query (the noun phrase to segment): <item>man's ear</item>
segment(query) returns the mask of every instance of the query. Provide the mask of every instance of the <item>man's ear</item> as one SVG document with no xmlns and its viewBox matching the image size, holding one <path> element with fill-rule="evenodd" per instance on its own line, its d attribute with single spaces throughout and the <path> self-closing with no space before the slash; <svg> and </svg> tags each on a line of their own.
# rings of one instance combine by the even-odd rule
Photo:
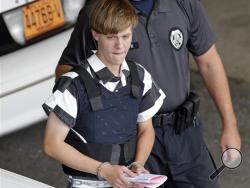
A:
<svg viewBox="0 0 250 188">
<path fill-rule="evenodd" d="M 91 28 L 91 32 L 93 37 L 96 41 L 98 41 L 99 35 L 97 32 L 92 29 Z"/>
</svg>

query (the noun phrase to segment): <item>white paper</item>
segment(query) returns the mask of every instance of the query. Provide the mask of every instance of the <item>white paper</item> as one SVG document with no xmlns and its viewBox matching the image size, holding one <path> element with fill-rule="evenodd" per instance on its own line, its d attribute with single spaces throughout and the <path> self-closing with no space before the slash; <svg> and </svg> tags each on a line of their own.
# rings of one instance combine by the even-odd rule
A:
<svg viewBox="0 0 250 188">
<path fill-rule="evenodd" d="M 128 180 L 133 183 L 140 185 L 146 188 L 156 188 L 163 184 L 167 179 L 167 176 L 163 175 L 151 174 L 140 174 L 140 175 L 133 177 L 128 177 Z M 78 187 L 87 188 L 86 186 L 103 188 L 108 187 L 113 187 L 106 181 L 97 181 L 85 180 L 85 183 L 87 184 L 84 184 L 81 186 L 78 185 Z"/>
<path fill-rule="evenodd" d="M 158 187 L 164 183 L 167 179 L 167 176 L 163 175 L 151 174 L 141 174 L 139 175 L 134 177 L 130 177 L 128 178 L 130 182 L 134 182 L 133 183 L 141 185 L 148 188 L 154 188 Z"/>
</svg>

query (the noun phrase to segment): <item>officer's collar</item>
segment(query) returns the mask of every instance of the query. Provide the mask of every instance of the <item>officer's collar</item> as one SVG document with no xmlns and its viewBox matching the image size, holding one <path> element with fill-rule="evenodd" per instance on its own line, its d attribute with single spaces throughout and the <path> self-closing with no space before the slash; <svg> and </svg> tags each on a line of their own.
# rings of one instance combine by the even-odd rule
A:
<svg viewBox="0 0 250 188">
<path fill-rule="evenodd" d="M 121 79 L 122 79 L 123 75 L 126 77 L 128 77 L 130 73 L 129 74 L 129 69 L 126 61 L 124 60 L 121 66 L 121 73 L 120 71 L 121 78 L 120 77 L 116 77 L 106 66 L 107 65 L 103 64 L 101 60 L 94 54 L 87 59 L 89 60 L 87 60 L 90 66 L 95 73 L 99 80 L 101 80 L 104 84 L 108 82 L 113 82 L 118 81 Z"/>
<path fill-rule="evenodd" d="M 169 12 L 171 9 L 171 0 L 154 0 L 156 1 L 154 5 L 155 6 L 158 8 L 156 10 L 160 12 Z M 138 14 L 141 13 L 138 9 L 136 9 L 136 13 Z M 154 8 L 153 9 L 154 11 Z"/>
<path fill-rule="evenodd" d="M 156 0 L 155 5 L 156 7 L 157 5 L 157 10 L 160 12 L 169 12 L 171 9 L 171 1 L 173 0 Z"/>
</svg>

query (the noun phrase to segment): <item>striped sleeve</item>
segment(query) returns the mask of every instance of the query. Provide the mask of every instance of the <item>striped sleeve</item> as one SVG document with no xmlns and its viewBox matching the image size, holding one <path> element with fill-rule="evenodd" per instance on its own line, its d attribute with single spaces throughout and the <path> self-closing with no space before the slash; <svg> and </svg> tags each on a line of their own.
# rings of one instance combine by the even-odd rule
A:
<svg viewBox="0 0 250 188">
<path fill-rule="evenodd" d="M 58 81 L 56 83 L 53 90 L 53 94 L 48 98 L 42 106 L 47 115 L 52 111 L 56 114 L 57 117 L 70 127 L 72 127 L 75 125 L 77 114 L 78 109 L 77 108 L 77 89 L 73 79 L 78 76 L 75 72 L 68 72 L 60 77 Z"/>
<path fill-rule="evenodd" d="M 137 63 L 138 67 L 139 77 L 142 81 L 144 85 L 143 92 L 142 100 L 139 107 L 139 113 L 137 118 L 137 122 L 143 122 L 151 118 L 158 112 L 161 107 L 166 96 L 163 91 L 159 88 L 153 79 L 150 74 L 145 68 L 138 64 Z"/>
</svg>

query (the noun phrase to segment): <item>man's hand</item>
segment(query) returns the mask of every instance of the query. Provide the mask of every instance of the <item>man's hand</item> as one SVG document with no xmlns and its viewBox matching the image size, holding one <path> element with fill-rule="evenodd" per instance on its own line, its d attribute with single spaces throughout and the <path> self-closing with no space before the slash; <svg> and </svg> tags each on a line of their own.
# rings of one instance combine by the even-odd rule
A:
<svg viewBox="0 0 250 188">
<path fill-rule="evenodd" d="M 132 188 L 134 185 L 128 181 L 128 177 L 133 177 L 137 175 L 134 173 L 126 167 L 125 166 L 113 165 L 108 164 L 110 165 L 105 165 L 100 172 L 101 177 L 102 177 L 108 181 L 114 188 Z"/>
</svg>

